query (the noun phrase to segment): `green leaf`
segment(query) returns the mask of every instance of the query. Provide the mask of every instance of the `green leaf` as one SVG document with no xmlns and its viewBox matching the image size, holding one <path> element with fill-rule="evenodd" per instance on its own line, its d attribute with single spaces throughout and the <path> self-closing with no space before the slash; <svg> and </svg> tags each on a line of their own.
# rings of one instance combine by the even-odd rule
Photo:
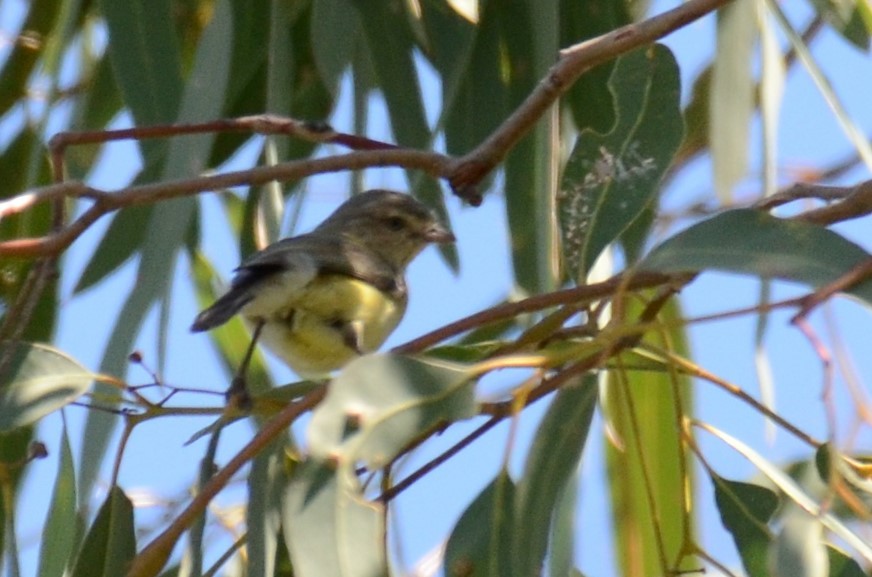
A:
<svg viewBox="0 0 872 577">
<path fill-rule="evenodd" d="M 818 577 L 826 575 L 829 567 L 828 553 L 824 543 L 821 523 L 804 510 L 791 504 L 783 517 L 781 527 L 769 547 L 769 561 L 772 577 Z"/>
<path fill-rule="evenodd" d="M 821 506 L 782 469 L 765 458 L 749 446 L 728 434 L 710 425 L 695 423 L 700 427 L 719 439 L 747 459 L 775 484 L 780 491 L 801 509 L 817 519 L 820 524 L 855 550 L 868 562 L 872 562 L 872 546 L 832 514 L 824 511 Z"/>
<path fill-rule="evenodd" d="M 557 185 L 557 175 L 560 153 L 557 144 L 559 137 L 559 110 L 555 106 L 536 125 L 529 135 L 519 141 L 504 162 L 506 206 L 511 237 L 512 259 L 516 284 L 527 293 L 538 294 L 555 289 L 558 281 L 556 234 L 553 223 Z M 500 4 L 498 11 L 502 68 L 508 81 L 508 109 L 514 108 L 528 97 L 552 65 L 559 46 L 559 8 L 555 0 L 533 2 L 525 1 Z"/>
<path fill-rule="evenodd" d="M 253 460 L 247 483 L 248 487 L 247 522 L 248 533 L 246 542 L 248 559 L 247 577 L 274 577 L 276 568 L 277 549 L 279 545 L 279 532 L 281 524 L 281 497 L 283 489 L 288 482 L 284 467 L 284 439 L 280 438 L 277 442 L 272 443 L 268 449 L 261 452 Z"/>
<path fill-rule="evenodd" d="M 577 537 L 577 505 L 580 489 L 579 483 L 580 475 L 580 467 L 576 467 L 575 471 L 565 484 L 558 499 L 551 528 L 551 535 L 548 556 L 546 560 L 548 565 L 547 575 L 551 577 L 579 576 L 580 572 L 573 567 Z"/>
<path fill-rule="evenodd" d="M 57 23 L 58 17 L 65 3 L 55 0 L 33 0 L 22 7 L 27 7 L 27 13 L 19 33 L 21 40 L 12 42 L 12 49 L 5 58 L 0 75 L 0 116 L 4 115 L 14 106 L 27 97 L 29 79 L 46 46 L 44 39 L 50 36 Z"/>
<path fill-rule="evenodd" d="M 757 19 L 754 0 L 738 0 L 723 7 L 717 14 L 717 45 L 712 74 L 712 82 L 709 101 L 709 140 L 713 166 L 715 191 L 722 202 L 727 203 L 732 197 L 733 186 L 746 174 L 750 119 L 754 109 L 754 81 L 751 69 L 752 58 L 757 35 Z"/>
<path fill-rule="evenodd" d="M 96 376 L 61 351 L 45 345 L 16 342 L 0 343 L 0 358 L 11 352 L 11 360 L 0 380 L 4 384 L 0 388 L 0 431 L 8 431 L 34 423 L 44 416 L 74 401 L 87 391 Z"/>
<path fill-rule="evenodd" d="M 583 377 L 573 384 L 562 387 L 552 402 L 538 429 L 531 448 L 528 454 L 523 476 L 518 483 L 514 574 L 518 576 L 541 574 L 549 544 L 548 538 L 560 499 L 579 464 L 589 431 L 597 401 L 598 393 L 597 375 L 592 373 Z"/>
<path fill-rule="evenodd" d="M 130 207 L 116 214 L 84 269 L 73 290 L 74 294 L 78 294 L 97 284 L 122 265 L 133 256 L 145 237 L 148 225 L 154 209 L 154 205 L 143 205 Z"/>
<path fill-rule="evenodd" d="M 450 577 L 502 577 L 513 574 L 513 534 L 516 527 L 514 504 L 516 497 L 515 486 L 510 477 L 505 471 L 501 471 L 495 479 L 481 492 L 464 512 L 453 529 L 446 545 L 445 554 L 445 576 Z"/>
<path fill-rule="evenodd" d="M 751 209 L 739 209 L 725 212 L 693 226 L 669 239 L 654 249 L 640 265 L 640 269 L 664 272 L 695 272 L 709 269 L 756 275 L 765 278 L 776 278 L 800 282 L 818 288 L 838 278 L 871 257 L 862 248 L 828 229 L 807 223 L 776 218 L 764 212 Z M 867 281 L 847 288 L 847 292 L 872 304 L 872 281 Z"/>
<path fill-rule="evenodd" d="M 86 536 L 72 573 L 72 577 L 117 577 L 125 574 L 128 567 L 136 552 L 133 505 L 122 489 L 116 486 L 111 488 L 106 500 L 101 507 L 92 526 Z"/>
<path fill-rule="evenodd" d="M 312 49 L 316 66 L 331 93 L 336 99 L 340 77 L 351 64 L 355 49 L 363 37 L 359 18 L 351 2 L 347 0 L 314 0 L 311 21 Z"/>
<path fill-rule="evenodd" d="M 399 145 L 424 149 L 430 145 L 431 135 L 428 127 L 414 59 L 414 42 L 406 12 L 405 4 L 397 0 L 362 4 L 358 2 L 353 3 L 358 12 L 379 85 L 385 99 L 394 135 Z"/>
<path fill-rule="evenodd" d="M 869 574 L 863 570 L 859 563 L 840 550 L 831 545 L 827 545 L 828 558 L 829 562 L 829 577 L 869 577 Z"/>
<path fill-rule="evenodd" d="M 732 536 L 742 560 L 743 566 L 749 577 L 765 577 L 769 575 L 767 567 L 767 551 L 772 538 L 767 525 L 778 507 L 779 501 L 778 495 L 769 489 L 758 485 L 725 479 L 717 476 L 712 476 L 717 507 L 723 524 Z"/>
<path fill-rule="evenodd" d="M 318 458 L 342 457 L 348 462 L 363 462 L 373 471 L 390 462 L 408 443 L 437 425 L 475 416 L 477 407 L 474 397 L 474 376 L 465 366 L 441 361 L 416 359 L 395 355 L 376 354 L 364 356 L 347 365 L 330 384 L 326 398 L 315 410 L 308 432 L 311 453 Z"/>
<path fill-rule="evenodd" d="M 378 504 L 366 502 L 361 495 L 358 483 L 352 472 L 343 469 L 338 472 L 317 461 L 308 461 L 297 468 L 284 492 L 283 505 L 283 523 L 285 540 L 294 568 L 294 575 L 298 577 L 381 577 L 388 574 L 384 548 L 384 508 Z"/>
<path fill-rule="evenodd" d="M 613 61 L 595 67 L 581 76 L 570 88 L 562 100 L 569 105 L 576 126 L 579 130 L 588 129 L 603 133 L 612 127 L 616 118 L 616 113 L 613 95 L 608 86 L 608 81 L 615 65 Z M 573 45 L 616 29 L 631 22 L 627 3 L 610 0 L 591 0 L 583 2 L 560 2 L 561 47 Z"/>
<path fill-rule="evenodd" d="M 690 100 L 683 113 L 685 132 L 681 145 L 676 153 L 674 161 L 677 166 L 682 166 L 698 155 L 709 146 L 709 131 L 710 125 L 709 121 L 712 78 L 712 67 L 708 65 L 696 78 L 692 86 Z"/>
<path fill-rule="evenodd" d="M 630 52 L 618 60 L 609 85 L 616 98 L 617 123 L 607 135 L 600 135 L 588 130 L 579 135 L 562 178 L 560 197 L 560 222 L 564 243 L 564 259 L 575 281 L 582 283 L 595 260 L 606 247 L 617 239 L 647 210 L 657 197 L 660 181 L 681 141 L 683 128 L 679 104 L 680 89 L 677 65 L 670 51 L 661 45 Z"/>
<path fill-rule="evenodd" d="M 695 560 L 681 556 L 685 533 L 692 531 L 693 520 L 690 513 L 695 507 L 686 501 L 693 498 L 693 485 L 680 424 L 686 413 L 692 412 L 692 389 L 689 379 L 674 372 L 634 370 L 624 365 L 622 356 L 607 375 L 603 400 L 604 415 L 616 441 L 607 445 L 606 452 L 608 480 L 614 524 L 615 556 L 624 575 L 653 575 L 664 573 L 659 553 L 662 545 L 666 563 L 675 563 L 674 570 L 695 568 Z M 670 301 L 657 318 L 663 327 L 645 334 L 644 342 L 685 355 L 688 347 L 682 327 L 681 314 L 675 301 Z M 626 299 L 622 305 L 629 319 L 642 310 L 638 300 Z"/>
<path fill-rule="evenodd" d="M 820 16 L 846 40 L 862 51 L 869 51 L 869 30 L 864 22 L 861 11 L 863 4 L 869 4 L 864 0 L 810 0 Z"/>
<path fill-rule="evenodd" d="M 423 49 L 440 74 L 442 81 L 442 114 L 436 125 L 444 128 L 447 153 L 462 154 L 469 152 L 497 127 L 506 115 L 506 82 L 501 72 L 499 30 L 499 4 L 494 2 L 485 3 L 477 25 L 468 21 L 443 0 L 427 0 L 421 3 L 422 23 L 429 42 Z"/>
<path fill-rule="evenodd" d="M 72 529 L 77 525 L 76 508 L 76 489 L 73 457 L 65 424 L 61 432 L 59 465 L 47 518 L 43 531 L 40 551 L 38 577 L 62 577 L 74 551 L 76 532 Z"/>
<path fill-rule="evenodd" d="M 173 29 L 172 9 L 170 0 L 101 0 L 100 4 L 109 34 L 108 52 L 112 61 L 116 79 L 121 90 L 126 105 L 139 125 L 166 123 L 175 120 L 182 93 L 181 61 L 178 41 Z"/>
</svg>

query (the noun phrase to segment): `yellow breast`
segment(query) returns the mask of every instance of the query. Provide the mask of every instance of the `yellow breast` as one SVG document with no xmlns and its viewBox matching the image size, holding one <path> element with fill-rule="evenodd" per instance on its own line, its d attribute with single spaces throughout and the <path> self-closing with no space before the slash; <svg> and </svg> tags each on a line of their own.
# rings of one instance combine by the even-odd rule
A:
<svg viewBox="0 0 872 577">
<path fill-rule="evenodd" d="M 259 340 L 281 358 L 300 376 L 306 378 L 323 377 L 354 359 L 359 353 L 348 344 L 348 331 L 357 331 L 361 352 L 367 353 L 378 349 L 396 327 L 405 311 L 407 301 L 395 299 L 366 282 L 340 275 L 324 275 L 313 280 L 301 289 L 289 291 L 283 299 L 277 299 L 277 292 L 274 288 L 257 297 L 242 310 L 243 316 L 252 324 L 262 319 L 266 321 Z"/>
</svg>

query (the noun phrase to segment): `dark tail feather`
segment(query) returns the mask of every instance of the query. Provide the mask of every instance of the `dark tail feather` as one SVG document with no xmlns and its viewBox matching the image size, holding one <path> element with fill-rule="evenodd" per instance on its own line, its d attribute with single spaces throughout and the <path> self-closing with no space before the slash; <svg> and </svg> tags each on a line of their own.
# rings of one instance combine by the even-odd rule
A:
<svg viewBox="0 0 872 577">
<path fill-rule="evenodd" d="M 224 324 L 242 308 L 246 304 L 251 300 L 252 296 L 247 291 L 231 290 L 224 295 L 208 308 L 202 311 L 195 319 L 190 329 L 193 332 L 199 332 L 208 330 Z"/>
</svg>

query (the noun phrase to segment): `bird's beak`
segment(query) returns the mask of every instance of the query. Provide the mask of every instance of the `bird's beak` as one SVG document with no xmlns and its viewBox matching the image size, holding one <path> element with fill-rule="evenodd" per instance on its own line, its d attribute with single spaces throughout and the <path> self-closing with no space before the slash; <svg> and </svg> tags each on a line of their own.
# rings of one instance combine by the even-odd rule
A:
<svg viewBox="0 0 872 577">
<path fill-rule="evenodd" d="M 436 223 L 426 231 L 424 237 L 427 242 L 443 244 L 446 243 L 455 242 L 456 239 L 452 232 L 445 228 L 442 224 Z"/>
</svg>

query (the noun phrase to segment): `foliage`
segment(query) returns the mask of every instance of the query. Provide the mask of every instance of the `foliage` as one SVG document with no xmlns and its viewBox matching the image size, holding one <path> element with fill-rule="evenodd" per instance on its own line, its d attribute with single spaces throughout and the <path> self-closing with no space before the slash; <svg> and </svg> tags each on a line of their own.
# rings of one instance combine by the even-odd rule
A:
<svg viewBox="0 0 872 577">
<path fill-rule="evenodd" d="M 389 541 L 393 503 L 440 465 L 501 423 L 512 423 L 503 462 L 491 480 L 469 470 L 470 501 L 446 540 L 441 559 L 446 576 L 581 575 L 574 544 L 608 530 L 622 575 L 673 575 L 708 570 L 751 575 L 862 575 L 872 567 L 865 522 L 872 513 L 872 465 L 850 444 L 819 440 L 749 393 L 691 361 L 688 326 L 675 295 L 709 269 L 801 283 L 810 293 L 721 314 L 755 318 L 763 335 L 770 310 L 795 310 L 794 324 L 830 366 L 807 317 L 837 292 L 872 304 L 872 254 L 828 226 L 852 218 L 869 218 L 872 184 L 837 187 L 816 181 L 776 191 L 776 122 L 784 71 L 798 62 L 808 70 L 856 151 L 854 164 L 872 161 L 872 151 L 806 47 L 823 28 L 857 50 L 868 50 L 872 11 L 866 0 L 810 1 L 811 26 L 801 34 L 777 2 L 762 0 L 690 0 L 659 16 L 649 16 L 647 3 L 617 1 L 314 0 L 264 3 L 251 0 L 38 0 L 22 5 L 23 25 L 0 68 L 0 181 L 0 492 L 5 565 L 10 575 L 21 575 L 15 511 L 27 470 L 43 452 L 32 427 L 64 413 L 57 473 L 39 552 L 38 575 L 209 575 L 366 577 L 398 573 Z M 250 407 L 229 403 L 184 403 L 175 395 L 198 387 L 128 383 L 128 364 L 145 366 L 134 348 L 149 314 L 158 310 L 157 356 L 164 365 L 173 281 L 182 266 L 201 305 L 215 299 L 216 270 L 202 246 L 207 233 L 202 192 L 217 191 L 229 227 L 244 254 L 270 240 L 303 197 L 302 177 L 385 166 L 403 167 L 409 189 L 448 219 L 447 190 L 473 205 L 504 195 L 514 281 L 503 302 L 386 353 L 367 355 L 347 365 L 328 385 L 308 382 L 274 386 L 263 358 L 255 353 L 249 373 L 254 393 Z M 152 527 L 136 519 L 131 491 L 117 483 L 127 444 L 145 422 L 192 414 L 213 416 L 214 422 L 191 438 L 210 440 L 201 462 L 187 473 L 195 495 Z M 71 274 L 61 256 L 100 217 L 112 218 L 76 283 L 73 298 L 132 267 L 138 278 L 113 324 L 100 368 L 89 370 L 50 343 L 62 315 L 56 277 Z M 786 467 L 701 418 L 693 401 L 699 387 L 725 391 L 801 441 L 805 457 Z M 660 39 L 698 18 L 717 20 L 718 53 L 695 78 L 688 103 L 681 102 L 681 81 L 692 77 Z M 681 231 L 661 208 L 661 199 L 702 154 L 711 159 L 715 194 Z M 591 528 L 575 512 L 586 448 L 603 439 L 611 513 Z M 100 153 L 131 138 L 142 166 L 126 169 L 126 186 L 110 192 L 87 186 Z M 209 529 L 225 531 L 209 504 L 242 471 L 248 471 L 244 522 L 232 524 L 230 545 L 209 538 Z M 702 499 L 712 499 L 743 568 L 730 572 L 696 530 Z M 759 113 L 764 137 L 762 194 L 738 207 L 733 190 L 747 172 L 749 127 Z M 235 320 L 211 334 L 226 370 L 236 370 L 250 337 Z M 753 465 L 762 477 L 730 480 L 699 438 L 714 437 Z M 257 428 L 247 444 L 219 467 L 215 458 L 225 427 L 244 418 Z M 73 456 L 63 408 L 74 402 L 88 407 L 82 454 Z M 373 96 L 385 104 L 394 144 L 365 135 Z M 520 446 L 515 429 L 535 404 L 548 404 L 528 450 Z M 423 446 L 436 446 L 441 455 L 400 478 L 398 465 Z M 477 393 L 483 380 L 508 368 L 512 384 L 493 399 Z M 115 467 L 108 491 L 94 512 L 99 470 L 111 456 Z M 786 218 L 771 211 L 801 198 L 828 202 Z M 476 428 L 445 448 L 439 433 L 472 423 Z M 344 97 L 353 104 L 339 127 L 325 125 Z M 259 164 L 240 169 L 234 155 L 256 148 Z M 858 426 L 870 426 L 869 407 L 858 399 Z M 425 73 L 437 76 L 441 94 L 425 93 Z M 108 450 L 119 427 L 122 441 L 114 456 Z M 357 173 L 348 178 L 352 190 L 363 186 Z M 457 269 L 456 252 L 441 255 Z M 307 413 L 305 426 L 289 427 Z"/>
</svg>

